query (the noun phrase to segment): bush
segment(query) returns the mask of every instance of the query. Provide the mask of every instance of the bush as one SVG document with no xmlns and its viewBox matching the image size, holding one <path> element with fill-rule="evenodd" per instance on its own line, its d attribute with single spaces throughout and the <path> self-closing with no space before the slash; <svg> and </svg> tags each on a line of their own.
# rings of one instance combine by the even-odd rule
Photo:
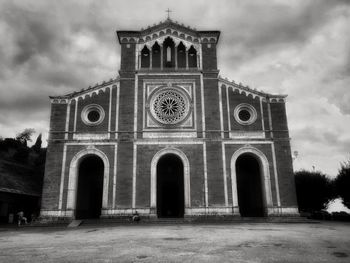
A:
<svg viewBox="0 0 350 263">
<path fill-rule="evenodd" d="M 339 212 L 333 212 L 332 215 L 332 219 L 338 221 L 350 221 L 350 214 L 347 213 L 343 211 Z"/>
<path fill-rule="evenodd" d="M 326 208 L 327 203 L 333 198 L 335 194 L 332 180 L 325 175 L 320 172 L 311 172 L 303 170 L 295 173 L 296 190 L 299 209 L 302 212 L 310 212 L 319 211 Z"/>
<path fill-rule="evenodd" d="M 346 207 L 350 208 L 350 159 L 349 161 L 342 163 L 338 174 L 335 180 L 335 184 L 337 195 L 343 199 L 343 203 Z"/>
<path fill-rule="evenodd" d="M 332 215 L 326 211 L 322 211 L 324 210 L 320 211 L 316 211 L 311 213 L 310 217 L 311 219 L 324 220 L 330 220 L 332 219 Z"/>
</svg>

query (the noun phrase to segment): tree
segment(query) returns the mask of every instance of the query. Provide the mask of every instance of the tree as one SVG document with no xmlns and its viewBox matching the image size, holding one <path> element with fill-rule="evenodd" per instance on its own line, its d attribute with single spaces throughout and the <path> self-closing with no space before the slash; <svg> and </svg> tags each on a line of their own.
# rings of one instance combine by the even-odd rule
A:
<svg viewBox="0 0 350 263">
<path fill-rule="evenodd" d="M 341 167 L 335 180 L 335 186 L 337 195 L 343 199 L 343 203 L 346 207 L 350 208 L 350 160 L 346 161 L 348 162 L 341 163 Z"/>
<path fill-rule="evenodd" d="M 35 131 L 34 129 L 30 128 L 26 128 L 25 130 L 18 134 L 17 133 L 16 140 L 17 140 L 21 142 L 22 144 L 27 145 L 27 141 L 31 141 L 31 137 L 32 135 Z"/>
<path fill-rule="evenodd" d="M 32 149 L 37 152 L 39 152 L 41 148 L 42 142 L 42 134 L 40 133 L 36 140 L 35 144 L 32 146 Z"/>
<path fill-rule="evenodd" d="M 334 198 L 334 194 L 333 181 L 324 174 L 320 172 L 313 172 L 302 170 L 295 173 L 296 190 L 298 203 L 300 211 L 311 212 L 315 211 L 319 211 L 325 208 L 327 203 Z"/>
</svg>

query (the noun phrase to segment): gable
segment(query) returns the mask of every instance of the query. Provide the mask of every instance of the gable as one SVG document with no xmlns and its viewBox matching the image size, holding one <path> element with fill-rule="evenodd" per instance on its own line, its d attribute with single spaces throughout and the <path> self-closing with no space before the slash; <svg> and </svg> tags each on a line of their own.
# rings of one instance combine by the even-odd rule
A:
<svg viewBox="0 0 350 263">
<path fill-rule="evenodd" d="M 141 31 L 117 31 L 118 38 L 120 43 L 137 43 L 141 44 L 156 40 L 160 38 L 170 36 L 178 39 L 181 41 L 187 41 L 193 44 L 204 43 L 217 43 L 218 39 L 219 39 L 220 31 L 196 31 L 195 29 L 181 25 L 169 19 L 164 22 L 160 22 L 158 25 L 154 25 L 145 29 L 141 29 Z"/>
</svg>

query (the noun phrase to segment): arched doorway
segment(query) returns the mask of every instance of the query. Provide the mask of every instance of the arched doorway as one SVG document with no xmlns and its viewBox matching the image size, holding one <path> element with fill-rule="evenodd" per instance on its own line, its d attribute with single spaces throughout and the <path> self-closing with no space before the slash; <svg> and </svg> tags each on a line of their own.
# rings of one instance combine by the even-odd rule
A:
<svg viewBox="0 0 350 263">
<path fill-rule="evenodd" d="M 241 216 L 246 217 L 260 217 L 265 216 L 263 196 L 263 188 L 261 170 L 259 161 L 252 154 L 246 153 L 239 156 L 236 161 L 237 187 L 238 197 L 238 201 L 239 209 Z"/>
<path fill-rule="evenodd" d="M 157 164 L 157 213 L 158 217 L 184 217 L 184 169 L 182 161 L 177 155 L 173 154 L 166 154 L 160 158 Z"/>
<path fill-rule="evenodd" d="M 103 189 L 104 169 L 104 165 L 103 160 L 99 157 L 95 155 L 88 155 L 82 159 L 79 165 L 78 172 L 77 194 L 76 199 L 76 213 L 75 218 L 79 219 L 94 218 L 99 218 L 101 214 L 102 203 Z"/>
</svg>

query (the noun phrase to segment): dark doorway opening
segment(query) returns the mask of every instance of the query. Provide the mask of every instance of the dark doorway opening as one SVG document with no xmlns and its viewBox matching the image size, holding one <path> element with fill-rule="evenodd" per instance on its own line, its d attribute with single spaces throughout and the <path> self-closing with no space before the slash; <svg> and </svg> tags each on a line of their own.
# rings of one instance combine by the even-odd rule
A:
<svg viewBox="0 0 350 263">
<path fill-rule="evenodd" d="M 76 210 L 76 219 L 99 218 L 101 214 L 102 202 L 103 186 L 104 164 L 101 158 L 92 155 L 84 158 L 81 162 L 79 166 L 78 183 L 77 193 Z"/>
<path fill-rule="evenodd" d="M 158 217 L 184 217 L 184 183 L 183 164 L 180 158 L 173 154 L 168 154 L 160 158 L 157 165 L 157 213 Z"/>
<path fill-rule="evenodd" d="M 236 162 L 237 185 L 238 195 L 238 201 L 240 213 L 242 217 L 262 217 L 265 215 L 264 208 L 261 177 L 260 170 L 260 166 L 258 161 L 252 156 L 248 154 L 244 154 L 239 156 Z"/>
</svg>

